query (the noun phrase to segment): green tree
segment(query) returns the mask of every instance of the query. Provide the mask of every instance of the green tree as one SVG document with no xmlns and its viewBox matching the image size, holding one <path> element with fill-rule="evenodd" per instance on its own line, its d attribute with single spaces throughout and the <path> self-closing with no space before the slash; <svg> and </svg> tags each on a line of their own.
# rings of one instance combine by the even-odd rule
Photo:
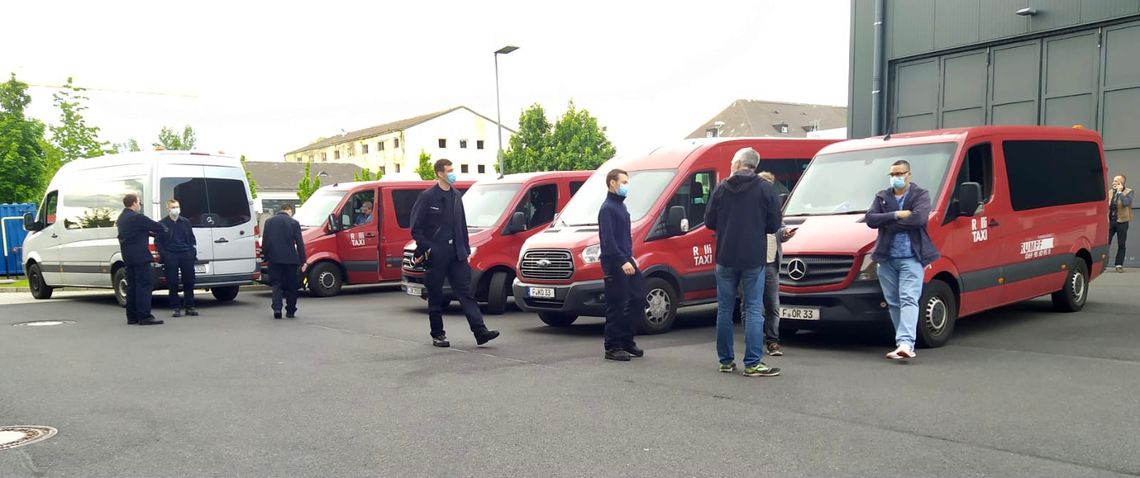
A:
<svg viewBox="0 0 1140 478">
<path fill-rule="evenodd" d="M 132 138 L 128 138 L 128 140 L 122 143 L 115 143 L 111 144 L 110 151 L 111 153 L 116 154 L 128 152 L 135 152 L 142 151 L 137 141 Z"/>
<path fill-rule="evenodd" d="M 510 150 L 504 154 L 505 173 L 545 171 L 594 170 L 615 155 L 616 151 L 606 136 L 604 128 L 599 127 L 597 120 L 584 109 L 578 110 L 570 100 L 567 110 L 559 120 L 552 126 L 546 118 L 543 108 L 536 103 L 520 114 L 519 131 L 510 138 Z"/>
<path fill-rule="evenodd" d="M 383 174 L 379 168 L 375 174 L 375 175 L 367 168 L 363 168 L 354 174 L 354 181 L 370 181 L 379 180 L 382 178 Z"/>
<path fill-rule="evenodd" d="M 416 172 L 423 180 L 436 180 L 436 175 L 434 170 L 434 166 L 431 161 L 431 154 L 421 149 L 421 153 L 419 154 L 418 165 Z"/>
<path fill-rule="evenodd" d="M 321 187 L 321 181 L 319 176 L 315 177 L 311 175 L 311 161 L 306 161 L 304 169 L 303 176 L 298 184 L 297 194 L 302 204 L 314 193 Z"/>
<path fill-rule="evenodd" d="M 157 144 L 167 150 L 180 151 L 188 151 L 193 149 L 196 145 L 196 135 L 191 126 L 186 125 L 180 135 L 171 128 L 163 126 L 160 131 Z"/>
<path fill-rule="evenodd" d="M 47 157 L 44 150 L 44 125 L 37 120 L 26 118 L 24 113 L 31 100 L 27 92 L 28 85 L 17 80 L 13 72 L 9 81 L 0 84 L 0 203 L 39 202 L 39 194 L 50 178 L 45 178 L 44 170 Z"/>
<path fill-rule="evenodd" d="M 99 141 L 98 137 L 100 128 L 88 125 L 83 115 L 88 108 L 85 103 L 90 99 L 83 94 L 85 89 L 74 85 L 73 78 L 69 77 L 61 90 L 53 94 L 53 104 L 59 111 L 59 124 L 48 127 L 51 133 L 51 142 L 61 153 L 61 163 L 65 164 L 73 160 L 100 156 L 105 153 L 103 148 L 108 143 Z M 46 171 L 47 174 L 54 174 L 55 170 Z"/>
<path fill-rule="evenodd" d="M 257 184 L 255 180 L 252 176 L 246 164 L 247 161 L 245 155 L 240 155 L 240 162 L 242 166 L 246 176 L 250 193 L 252 199 L 257 199 Z"/>
<path fill-rule="evenodd" d="M 551 130 L 552 126 L 546 118 L 544 109 L 537 102 L 522 112 L 519 121 L 519 130 L 509 138 L 509 149 L 504 152 L 504 165 L 507 173 L 542 171 L 542 159 L 550 145 Z M 498 171 L 498 163 L 494 166 Z"/>
</svg>

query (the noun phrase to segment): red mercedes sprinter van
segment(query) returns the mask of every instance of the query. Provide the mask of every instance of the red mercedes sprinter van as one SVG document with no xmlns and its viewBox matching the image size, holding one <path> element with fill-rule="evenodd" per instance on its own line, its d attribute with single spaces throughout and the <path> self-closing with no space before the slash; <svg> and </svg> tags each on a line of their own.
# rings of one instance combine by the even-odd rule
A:
<svg viewBox="0 0 1140 478">
<path fill-rule="evenodd" d="M 567 171 L 514 174 L 495 179 L 478 180 L 462 197 L 470 233 L 471 255 L 469 260 L 472 270 L 473 291 L 477 300 L 486 303 L 486 313 L 500 314 L 504 311 L 514 278 L 520 250 L 525 240 L 545 229 L 594 171 Z M 413 263 L 415 244 L 413 240 L 404 250 L 403 273 L 403 288 L 407 294 L 427 299 L 424 283 L 424 268 Z M 445 281 L 444 290 L 445 301 L 453 298 L 449 284 Z"/>
<path fill-rule="evenodd" d="M 927 267 L 920 306 L 919 345 L 933 348 L 947 343 L 958 317 L 1049 294 L 1058 310 L 1079 311 L 1088 299 L 1090 282 L 1105 271 L 1108 249 L 1106 171 L 1100 135 L 1085 129 L 1030 126 L 988 126 L 900 134 L 842 142 L 820 151 L 785 204 L 785 223 L 798 229 L 796 236 L 784 244 L 780 275 L 782 327 L 811 328 L 827 323 L 889 321 L 871 254 L 877 234 L 862 219 L 876 192 L 888 187 L 889 165 L 902 158 L 910 162 L 913 182 L 931 191 L 932 208 L 927 229 L 942 258 Z"/>
<path fill-rule="evenodd" d="M 599 262 L 598 211 L 606 196 L 605 174 L 611 169 L 620 168 L 630 172 L 630 193 L 625 203 L 630 212 L 634 254 L 647 279 L 647 319 L 636 325 L 639 334 L 663 333 L 672 327 L 678 307 L 715 302 L 714 241 L 712 231 L 703 226 L 704 214 L 714 187 L 728 176 L 732 156 L 741 148 L 753 147 L 762 158 L 758 169 L 774 172 L 779 183 L 777 191 L 785 191 L 793 187 L 816 152 L 837 140 L 770 138 L 717 138 L 690 140 L 656 149 L 647 155 L 612 159 L 597 170 L 569 203 L 549 229 L 527 240 L 519 257 L 519 276 L 513 284 L 514 297 L 522 310 L 537 312 L 542 321 L 553 326 L 568 326 L 580 316 L 605 316 L 603 275 Z"/>
</svg>

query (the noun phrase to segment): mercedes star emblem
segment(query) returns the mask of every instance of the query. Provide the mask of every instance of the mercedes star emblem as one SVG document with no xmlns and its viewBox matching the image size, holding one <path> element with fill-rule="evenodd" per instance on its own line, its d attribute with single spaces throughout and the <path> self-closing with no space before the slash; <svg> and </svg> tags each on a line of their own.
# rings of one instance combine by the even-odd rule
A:
<svg viewBox="0 0 1140 478">
<path fill-rule="evenodd" d="M 801 259 L 796 258 L 790 261 L 788 265 L 788 275 L 792 280 L 797 281 L 801 280 L 807 275 L 807 264 Z"/>
</svg>

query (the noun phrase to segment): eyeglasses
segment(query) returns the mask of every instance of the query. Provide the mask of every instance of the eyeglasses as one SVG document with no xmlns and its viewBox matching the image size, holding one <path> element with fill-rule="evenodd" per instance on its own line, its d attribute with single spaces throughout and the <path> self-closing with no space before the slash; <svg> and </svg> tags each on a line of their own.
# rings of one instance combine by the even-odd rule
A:
<svg viewBox="0 0 1140 478">
<path fill-rule="evenodd" d="M 888 175 L 891 177 L 901 177 L 905 176 L 910 173 L 910 171 L 907 171 L 903 172 L 890 172 Z"/>
</svg>

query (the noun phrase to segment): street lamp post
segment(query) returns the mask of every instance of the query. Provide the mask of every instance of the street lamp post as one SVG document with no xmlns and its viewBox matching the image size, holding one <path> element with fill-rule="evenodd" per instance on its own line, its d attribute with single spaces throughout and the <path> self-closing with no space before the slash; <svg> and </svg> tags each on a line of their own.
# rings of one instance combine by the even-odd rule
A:
<svg viewBox="0 0 1140 478">
<path fill-rule="evenodd" d="M 497 152 L 499 168 L 500 178 L 505 174 L 505 170 L 502 143 L 501 107 L 499 89 L 498 58 L 499 54 L 506 55 L 518 49 L 518 47 L 508 45 L 494 52 L 495 74 L 496 96 L 497 119 L 498 131 L 498 152 Z"/>
</svg>

